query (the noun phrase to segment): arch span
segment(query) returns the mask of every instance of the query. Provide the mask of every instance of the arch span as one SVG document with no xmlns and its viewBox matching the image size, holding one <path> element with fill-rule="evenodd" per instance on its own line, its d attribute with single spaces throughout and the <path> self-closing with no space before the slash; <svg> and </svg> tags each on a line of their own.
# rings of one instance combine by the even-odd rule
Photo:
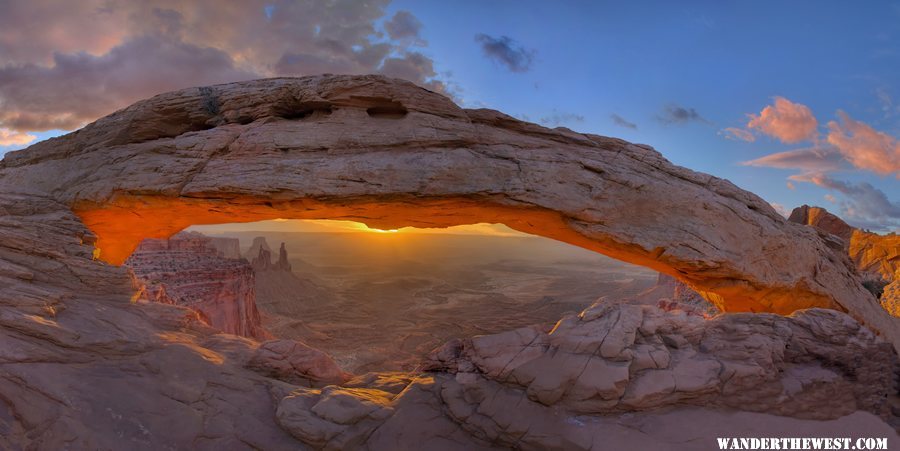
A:
<svg viewBox="0 0 900 451">
<path fill-rule="evenodd" d="M 898 335 L 896 323 L 878 305 L 845 262 L 813 229 L 787 222 L 762 199 L 722 179 L 675 166 L 650 147 L 561 128 L 549 129 L 517 120 L 493 110 L 463 110 L 443 96 L 402 81 L 376 76 L 322 76 L 261 80 L 177 91 L 142 101 L 71 134 L 8 155 L 0 170 L 6 179 L 30 190 L 47 193 L 72 208 L 96 235 L 100 258 L 118 265 L 143 237 L 166 237 L 191 224 L 234 222 L 279 218 L 356 220 L 382 229 L 409 226 L 434 227 L 481 222 L 498 222 L 528 233 L 558 239 L 675 276 L 692 286 L 727 311 L 766 311 L 785 313 L 810 306 L 843 309 L 884 333 Z"/>
</svg>

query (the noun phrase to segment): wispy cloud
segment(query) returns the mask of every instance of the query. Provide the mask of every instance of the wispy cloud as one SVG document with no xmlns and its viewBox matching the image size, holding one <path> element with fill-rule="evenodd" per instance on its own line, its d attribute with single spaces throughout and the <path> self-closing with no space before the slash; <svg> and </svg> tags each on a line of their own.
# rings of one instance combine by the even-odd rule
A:
<svg viewBox="0 0 900 451">
<path fill-rule="evenodd" d="M 900 203 L 890 201 L 884 192 L 865 182 L 855 184 L 837 180 L 825 174 L 802 174 L 791 176 L 791 180 L 808 182 L 844 195 L 847 199 L 839 202 L 842 217 L 852 224 L 884 230 L 891 230 L 900 226 Z M 837 201 L 832 195 L 832 200 Z"/>
<path fill-rule="evenodd" d="M 745 166 L 766 167 L 785 169 L 795 169 L 805 173 L 821 173 L 835 171 L 847 166 L 844 162 L 842 155 L 834 147 L 810 147 L 771 154 L 752 160 L 740 163 Z"/>
<path fill-rule="evenodd" d="M 612 113 L 610 117 L 613 123 L 621 127 L 632 129 L 638 129 L 636 124 L 625 119 L 618 114 Z"/>
<path fill-rule="evenodd" d="M 770 203 L 770 205 L 774 209 L 775 209 L 777 213 L 786 218 L 790 216 L 790 211 L 783 205 L 779 203 Z"/>
<path fill-rule="evenodd" d="M 750 132 L 741 128 L 733 127 L 728 127 L 721 130 L 719 134 L 725 136 L 726 139 L 734 139 L 741 140 L 747 142 L 754 142 L 757 138 Z"/>
<path fill-rule="evenodd" d="M 569 124 L 577 122 L 578 123 L 584 122 L 584 116 L 572 113 L 564 112 L 560 112 L 554 109 L 552 113 L 539 119 L 542 124 L 555 127 L 564 124 L 569 123 Z"/>
<path fill-rule="evenodd" d="M 695 122 L 709 123 L 709 121 L 702 117 L 694 108 L 681 106 L 674 104 L 670 104 L 663 108 L 662 112 L 657 116 L 657 120 L 665 124 L 673 124 L 680 125 Z"/>
<path fill-rule="evenodd" d="M 475 41 L 480 44 L 485 55 L 490 59 L 504 66 L 509 70 L 513 72 L 522 73 L 527 72 L 531 68 L 536 52 L 535 50 L 526 48 L 508 36 L 493 37 L 482 33 L 475 36 Z"/>
</svg>

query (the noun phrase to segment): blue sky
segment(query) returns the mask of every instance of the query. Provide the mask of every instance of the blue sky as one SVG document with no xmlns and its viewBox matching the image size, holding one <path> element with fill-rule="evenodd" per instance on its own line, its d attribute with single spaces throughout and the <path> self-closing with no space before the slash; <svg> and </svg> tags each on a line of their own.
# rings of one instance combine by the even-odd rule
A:
<svg viewBox="0 0 900 451">
<path fill-rule="evenodd" d="M 826 152 L 841 152 L 852 162 L 854 148 L 828 146 L 829 121 L 838 120 L 837 111 L 885 135 L 883 150 L 889 159 L 900 129 L 900 2 L 671 2 L 423 1 L 397 0 L 363 18 L 379 30 L 399 12 L 410 12 L 419 23 L 415 44 L 393 48 L 394 55 L 414 50 L 430 58 L 434 73 L 421 76 L 442 81 L 464 106 L 494 108 L 523 119 L 650 144 L 676 164 L 723 177 L 788 210 L 803 203 L 818 204 L 844 214 L 851 222 L 883 231 L 896 229 L 900 221 L 900 170 L 877 173 L 864 165 L 846 163 L 823 174 L 826 178 L 843 184 L 811 182 L 811 169 L 803 164 L 791 169 L 746 166 L 741 164 L 773 153 L 819 146 Z M 804 142 L 786 143 L 773 134 L 747 127 L 750 113 L 758 115 L 778 96 L 808 109 L 817 121 L 816 136 Z M 511 67 L 486 53 L 478 36 L 506 42 L 524 58 L 522 67 Z M 753 143 L 737 139 L 722 130 L 731 127 L 754 133 Z M 311 12 L 317 34 L 331 26 Z M 289 9 L 274 1 L 268 21 Z M 694 112 L 675 122 L 666 111 Z M 634 129 L 615 124 L 612 114 L 634 125 Z M 4 71 L 0 67 L 0 102 L 3 95 Z M 61 132 L 51 131 L 35 135 L 41 139 Z M 11 58 L 4 59 L 8 67 L 17 63 Z"/>
</svg>

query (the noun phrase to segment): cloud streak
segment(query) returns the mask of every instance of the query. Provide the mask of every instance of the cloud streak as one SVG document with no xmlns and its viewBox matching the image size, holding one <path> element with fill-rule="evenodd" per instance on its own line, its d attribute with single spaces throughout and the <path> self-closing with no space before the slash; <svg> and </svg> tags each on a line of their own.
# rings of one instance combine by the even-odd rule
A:
<svg viewBox="0 0 900 451">
<path fill-rule="evenodd" d="M 610 117 L 613 123 L 618 126 L 635 130 L 638 128 L 636 124 L 625 119 L 617 114 L 613 113 Z"/>
<path fill-rule="evenodd" d="M 536 51 L 532 49 L 527 49 L 508 36 L 493 37 L 482 33 L 475 36 L 475 40 L 481 47 L 483 52 L 487 57 L 495 62 L 500 64 L 512 72 L 521 73 L 527 72 L 531 67 Z"/>
<path fill-rule="evenodd" d="M 559 112 L 555 110 L 551 114 L 540 118 L 539 120 L 542 124 L 555 127 L 563 124 L 576 122 L 580 123 L 585 121 L 584 116 L 572 113 L 564 112 Z"/>
<path fill-rule="evenodd" d="M 746 130 L 740 128 L 732 127 L 727 127 L 719 133 L 723 135 L 728 139 L 734 139 L 741 140 L 747 142 L 753 142 L 757 139 L 752 133 Z"/>
<path fill-rule="evenodd" d="M 813 183 L 818 186 L 840 193 L 847 197 L 847 200 L 839 202 L 842 217 L 852 223 L 871 228 L 885 229 L 886 230 L 900 226 L 900 203 L 890 201 L 884 192 L 865 182 L 854 184 L 834 179 L 825 174 L 801 174 L 790 176 L 791 180 Z M 832 196 L 831 200 L 837 200 Z"/>
<path fill-rule="evenodd" d="M 843 161 L 843 156 L 834 148 L 810 147 L 771 154 L 760 158 L 740 163 L 746 166 L 779 168 L 783 169 L 796 169 L 806 173 L 820 173 L 836 171 L 846 167 Z"/>
<path fill-rule="evenodd" d="M 665 106 L 661 113 L 657 116 L 657 120 L 664 124 L 670 124 L 681 125 L 694 122 L 710 123 L 693 108 L 680 106 L 673 104 Z"/>
</svg>

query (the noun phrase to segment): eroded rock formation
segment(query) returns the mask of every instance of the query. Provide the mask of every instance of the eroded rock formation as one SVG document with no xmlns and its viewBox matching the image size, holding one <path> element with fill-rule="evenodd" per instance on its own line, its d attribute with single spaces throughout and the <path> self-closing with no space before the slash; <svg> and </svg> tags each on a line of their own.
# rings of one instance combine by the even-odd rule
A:
<svg viewBox="0 0 900 451">
<path fill-rule="evenodd" d="M 145 239 L 124 264 L 133 270 L 139 290 L 138 299 L 178 305 L 194 309 L 213 327 L 227 333 L 259 339 L 264 339 L 270 336 L 263 328 L 255 300 L 255 280 L 253 270 L 246 260 L 225 258 L 218 249 L 223 241 L 216 243 L 208 237 L 195 232 L 182 232 L 168 239 Z M 227 249 L 234 250 L 229 242 Z"/>
<path fill-rule="evenodd" d="M 719 436 L 812 436 L 836 430 L 897 440 L 876 397 L 891 394 L 896 356 L 865 327 L 840 311 L 804 310 L 790 317 L 729 313 L 710 320 L 616 305 L 565 320 L 550 334 L 534 333 L 536 347 L 503 336 L 464 340 L 429 374 L 359 376 L 337 386 L 316 388 L 294 385 L 337 374 L 322 356 L 301 347 L 261 343 L 212 329 L 192 310 L 177 305 L 131 302 L 138 293 L 122 263 L 143 238 L 167 238 L 190 224 L 247 221 L 280 217 L 360 220 L 381 228 L 499 222 L 657 269 L 686 282 L 725 309 L 790 312 L 810 306 L 843 309 L 898 344 L 897 322 L 882 310 L 838 252 L 812 228 L 785 221 L 762 200 L 720 179 L 674 166 L 654 150 L 619 140 L 526 124 L 494 111 L 461 109 L 445 98 L 404 82 L 377 77 L 325 76 L 257 81 L 179 91 L 141 102 L 77 131 L 7 155 L 0 168 L 0 449 L 173 449 L 296 449 L 306 444 L 336 448 L 405 449 L 588 448 L 596 446 L 679 449 Z M 536 376 L 534 369 L 552 359 L 551 347 L 585 365 L 611 368 L 592 380 L 582 379 L 567 362 Z M 854 413 L 824 422 L 745 411 L 735 403 L 745 397 L 750 408 L 806 417 L 778 399 L 779 394 L 831 417 Z M 510 372 L 498 366 L 511 350 L 522 350 L 524 358 L 510 360 Z M 662 408 L 623 415 L 586 413 L 633 410 L 652 405 Z M 609 329 L 600 343 L 591 331 L 602 323 Z M 318 362 L 320 371 L 296 370 L 304 362 Z M 629 320 L 610 324 L 613 314 Z M 475 345 L 493 340 L 495 349 Z"/>
<path fill-rule="evenodd" d="M 870 294 L 813 231 L 786 221 L 763 200 L 723 180 L 673 165 L 650 147 L 560 128 L 552 130 L 516 120 L 497 111 L 460 109 L 447 98 L 405 82 L 377 76 L 324 76 L 262 80 L 178 91 L 140 102 L 73 133 L 7 154 L 0 169 L 4 182 L 50 196 L 73 210 L 96 236 L 101 259 L 120 264 L 144 237 L 165 238 L 190 225 L 281 218 L 358 220 L 383 229 L 404 226 L 440 227 L 466 223 L 499 222 L 525 232 L 561 240 L 678 277 L 725 310 L 788 313 L 804 307 L 843 308 L 900 344 L 898 329 Z"/>
<path fill-rule="evenodd" d="M 810 225 L 840 238 L 840 246 L 847 254 L 863 277 L 864 285 L 876 294 L 881 296 L 882 305 L 894 316 L 900 316 L 900 235 L 894 234 L 882 235 L 854 228 L 835 215 L 823 208 L 804 205 L 793 210 L 789 220 L 798 223 Z"/>
<path fill-rule="evenodd" d="M 396 441 L 404 436 L 397 428 L 413 409 L 430 421 L 419 422 L 434 436 L 451 441 L 461 428 L 477 440 L 469 447 L 491 445 L 524 449 L 607 449 L 608 441 L 636 415 L 635 424 L 645 423 L 655 415 L 643 412 L 679 406 L 690 415 L 716 417 L 706 409 L 733 409 L 805 419 L 834 420 L 860 410 L 893 422 L 897 420 L 887 400 L 896 396 L 897 358 L 891 347 L 844 314 L 824 309 L 806 310 L 787 317 L 770 314 L 725 314 L 709 320 L 686 314 L 674 315 L 652 306 L 599 303 L 578 315 L 565 318 L 548 334 L 536 327 L 451 342 L 436 351 L 424 369 L 434 373 L 410 379 L 402 390 L 396 388 L 396 377 L 336 387 L 298 389 L 281 401 L 277 413 L 279 423 L 295 437 L 319 449 L 353 449 Z M 633 443 L 666 443 L 654 431 L 641 428 L 644 438 L 629 437 Z M 782 421 L 803 428 L 802 420 L 761 416 L 751 421 L 755 424 Z M 685 405 L 697 406 L 698 410 L 684 409 Z M 731 430 L 749 425 L 730 425 Z"/>
<path fill-rule="evenodd" d="M 656 285 L 638 294 L 632 302 L 636 304 L 643 304 L 654 305 L 666 311 L 680 311 L 692 315 L 706 317 L 710 317 L 720 313 L 719 309 L 683 282 L 665 274 L 659 274 Z"/>
<path fill-rule="evenodd" d="M 268 245 L 264 237 L 256 237 L 247 255 L 253 255 L 251 262 L 253 269 L 257 272 L 272 271 L 291 272 L 292 268 L 289 262 L 285 244 L 281 243 L 279 250 L 278 260 L 273 263 L 271 249 Z"/>
</svg>

